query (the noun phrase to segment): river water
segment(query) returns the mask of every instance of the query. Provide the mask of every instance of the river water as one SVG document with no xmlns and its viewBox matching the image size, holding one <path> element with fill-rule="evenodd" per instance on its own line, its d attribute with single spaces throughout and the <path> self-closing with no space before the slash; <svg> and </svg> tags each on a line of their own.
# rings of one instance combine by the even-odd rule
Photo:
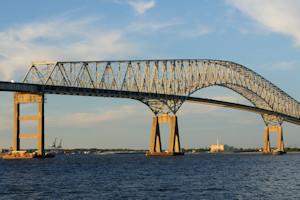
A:
<svg viewBox="0 0 300 200">
<path fill-rule="evenodd" d="M 268 156 L 249 154 L 195 154 L 176 157 L 162 158 L 148 158 L 140 154 L 116 154 L 114 155 L 60 155 L 52 159 L 38 160 L 0 160 L 0 199 L 83 199 L 210 199 L 300 199 L 300 154 L 289 154 L 281 156 Z"/>
</svg>

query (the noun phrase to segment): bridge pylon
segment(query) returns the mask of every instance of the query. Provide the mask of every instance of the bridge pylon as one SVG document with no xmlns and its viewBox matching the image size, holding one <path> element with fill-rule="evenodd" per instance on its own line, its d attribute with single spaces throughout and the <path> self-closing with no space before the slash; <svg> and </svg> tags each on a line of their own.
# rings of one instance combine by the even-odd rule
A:
<svg viewBox="0 0 300 200">
<path fill-rule="evenodd" d="M 19 151 L 20 149 L 20 139 L 27 138 L 33 138 L 38 140 L 38 150 L 37 152 L 38 156 L 43 157 L 45 156 L 44 143 L 44 94 L 42 93 L 26 93 L 16 92 L 14 95 L 14 124 L 13 145 L 13 151 Z M 21 131 L 21 121 L 29 121 L 27 120 L 33 121 L 37 121 L 38 125 L 38 129 L 37 133 L 20 133 Z M 21 104 L 37 104 L 38 106 L 38 111 L 37 115 L 32 115 L 24 116 L 26 115 L 21 116 L 21 109 L 20 111 Z"/>
<path fill-rule="evenodd" d="M 176 115 L 164 114 L 160 114 L 162 115 L 157 115 L 153 116 L 152 129 L 151 141 L 150 146 L 150 151 L 145 155 L 150 156 L 168 156 L 183 155 L 183 153 L 180 146 L 180 142 L 178 124 L 177 116 Z M 167 123 L 169 126 L 170 132 L 170 136 L 169 145 L 167 150 L 163 152 L 161 146 L 160 128 L 160 124 L 164 124 L 162 123 Z"/>
<path fill-rule="evenodd" d="M 277 126 L 266 126 L 264 130 L 264 141 L 263 152 L 264 154 L 268 154 L 273 152 L 276 153 L 276 152 L 280 153 L 284 152 L 283 132 L 282 128 L 283 127 L 279 125 Z M 277 144 L 277 148 L 274 150 L 272 150 L 270 145 L 269 134 L 272 133 L 277 133 L 278 135 Z"/>
</svg>

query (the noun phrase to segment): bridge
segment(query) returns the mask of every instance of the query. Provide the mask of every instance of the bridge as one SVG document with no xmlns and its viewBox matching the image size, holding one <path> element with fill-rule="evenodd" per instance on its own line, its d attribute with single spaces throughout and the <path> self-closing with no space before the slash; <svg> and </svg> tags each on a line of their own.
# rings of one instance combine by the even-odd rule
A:
<svg viewBox="0 0 300 200">
<path fill-rule="evenodd" d="M 250 69 L 234 62 L 218 60 L 196 59 L 173 60 L 131 60 L 109 61 L 85 61 L 55 62 L 49 61 L 33 62 L 23 81 L 19 82 L 0 82 L 0 91 L 9 91 L 14 92 L 14 127 L 13 150 L 20 150 L 20 138 L 38 138 L 38 154 L 44 157 L 44 94 L 53 94 L 125 98 L 134 99 L 148 106 L 153 111 L 152 130 L 149 155 L 172 155 L 183 154 L 180 145 L 178 122 L 176 114 L 184 102 L 210 104 L 253 112 L 260 114 L 265 123 L 263 153 L 271 153 L 269 133 L 278 133 L 277 151 L 284 152 L 284 147 L 282 125 L 284 121 L 300 125 L 300 103 L 270 82 Z M 202 98 L 190 97 L 195 91 L 212 86 L 219 86 L 228 88 L 236 92 L 251 102 L 253 106 L 244 105 L 235 103 Z M 170 130 L 170 140 L 167 152 L 162 152 L 160 133 L 160 126 L 163 122 L 169 124 Z M 21 133 L 20 120 L 33 120 L 38 122 L 38 133 L 30 134 Z M 38 104 L 38 114 L 34 116 L 22 116 L 20 112 L 20 106 L 27 103 Z"/>
</svg>

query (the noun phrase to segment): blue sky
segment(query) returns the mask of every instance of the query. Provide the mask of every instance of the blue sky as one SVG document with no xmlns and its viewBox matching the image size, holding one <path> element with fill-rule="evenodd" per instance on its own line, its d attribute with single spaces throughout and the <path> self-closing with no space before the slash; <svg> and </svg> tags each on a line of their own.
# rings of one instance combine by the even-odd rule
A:
<svg viewBox="0 0 300 200">
<path fill-rule="evenodd" d="M 282 1 L 278 0 L 227 0 L 222 1 L 200 0 L 181 1 L 177 0 L 99 0 L 84 1 L 74 0 L 70 1 L 52 0 L 47 1 L 29 0 L 25 1 L 2 0 L 0 10 L 0 80 L 16 80 L 21 81 L 33 60 L 85 60 L 178 58 L 205 58 L 231 60 L 246 66 L 262 75 L 296 99 L 300 100 L 300 64 L 300 25 L 299 18 L 300 2 L 295 0 Z M 132 100 L 48 95 L 46 107 L 46 145 L 50 144 L 54 137 L 63 138 L 65 147 L 93 147 L 106 148 L 119 147 L 142 148 L 146 150 L 149 146 L 152 114 L 149 109 L 142 104 Z M 216 141 L 217 136 L 222 142 L 239 147 L 260 147 L 262 144 L 264 123 L 259 115 L 228 109 L 198 105 L 185 104 L 178 113 L 182 147 L 205 147 Z M 0 112 L 0 147 L 10 147 L 12 139 L 12 93 L 1 93 Z M 198 91 L 197 96 L 214 98 L 243 103 L 245 99 L 226 89 L 213 87 Z M 286 146 L 300 146 L 299 127 L 285 123 L 284 128 Z M 24 147 L 34 146 L 34 141 L 23 141 Z M 33 131 L 35 127 L 30 123 L 26 131 Z M 163 133 L 162 139 L 167 143 L 167 133 Z M 24 112 L 30 112 L 30 108 L 25 108 Z M 275 141 L 275 136 L 270 138 Z"/>
</svg>

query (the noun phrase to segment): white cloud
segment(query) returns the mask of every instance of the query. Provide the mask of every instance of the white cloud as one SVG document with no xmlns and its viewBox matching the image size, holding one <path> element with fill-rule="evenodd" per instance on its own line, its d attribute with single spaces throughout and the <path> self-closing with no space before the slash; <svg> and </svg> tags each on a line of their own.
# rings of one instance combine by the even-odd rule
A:
<svg viewBox="0 0 300 200">
<path fill-rule="evenodd" d="M 192 28 L 187 31 L 183 31 L 179 33 L 180 36 L 186 38 L 196 38 L 201 36 L 206 35 L 212 32 L 212 29 L 207 26 L 201 25 L 197 25 L 199 26 L 196 26 Z"/>
<path fill-rule="evenodd" d="M 296 68 L 300 66 L 298 62 L 292 60 L 290 61 L 280 61 L 276 62 L 263 65 L 266 69 L 273 70 L 277 70 L 282 71 L 291 70 Z"/>
<path fill-rule="evenodd" d="M 95 111 L 91 112 L 77 112 L 73 113 L 61 114 L 57 116 L 48 116 L 45 122 L 51 126 L 60 126 L 67 127 L 74 126 L 79 127 L 94 126 L 105 123 L 113 121 L 117 123 L 117 121 L 128 121 L 128 119 L 136 119 L 144 121 L 147 123 L 151 118 L 151 113 L 150 109 L 140 104 L 130 105 L 118 106 L 107 108 L 96 109 Z M 225 108 L 220 106 L 208 104 L 195 103 L 185 102 L 178 112 L 180 116 L 184 116 L 197 115 L 200 113 L 204 113 L 212 115 L 220 115 L 218 111 Z M 214 96 L 212 99 L 220 100 L 228 102 L 241 103 L 245 101 L 243 97 L 239 96 Z"/>
<path fill-rule="evenodd" d="M 286 1 L 280 0 L 228 0 L 229 4 L 233 6 L 265 27 L 269 30 L 273 32 L 279 33 L 293 37 L 295 41 L 297 46 L 300 46 L 300 11 L 299 13 L 300 7 L 300 1 L 294 0 L 284 0 Z"/>
<path fill-rule="evenodd" d="M 246 117 L 247 115 L 252 114 L 255 116 L 255 114 L 231 108 L 222 107 L 218 106 L 215 106 L 207 104 L 190 103 L 186 102 L 178 112 L 178 116 L 182 119 L 183 118 L 188 118 L 193 119 L 198 118 L 195 116 L 205 116 L 207 120 L 211 119 L 211 122 L 215 120 L 225 122 L 228 126 L 228 123 L 235 124 L 243 124 L 243 125 L 256 123 L 257 121 L 253 120 L 253 118 Z M 241 117 L 236 120 L 231 120 L 230 116 L 239 116 Z M 259 119 L 259 115 L 257 115 L 258 120 Z"/>
<path fill-rule="evenodd" d="M 181 24 L 182 23 L 178 20 L 174 19 L 173 20 L 165 21 L 146 21 L 148 22 L 142 21 L 131 23 L 128 27 L 128 31 L 135 32 L 146 33 L 150 33 L 159 31 L 173 27 Z"/>
<path fill-rule="evenodd" d="M 0 74 L 2 75 L 2 79 L 9 80 L 13 78 L 22 79 L 32 60 L 73 60 L 105 59 L 116 57 L 118 58 L 136 54 L 137 50 L 137 46 L 133 43 L 126 41 L 124 34 L 121 30 L 105 30 L 100 28 L 96 22 L 100 19 L 88 17 L 72 20 L 65 17 L 61 17 L 50 20 L 34 22 L 11 27 L 8 29 L 0 31 L 0 53 L 1 57 L 0 62 Z M 17 71 L 20 77 L 12 77 Z"/>
<path fill-rule="evenodd" d="M 48 124 L 57 126 L 57 125 L 70 127 L 68 126 L 88 126 L 95 125 L 106 122 L 107 121 L 126 120 L 133 116 L 139 117 L 140 120 L 144 116 L 148 117 L 146 116 L 150 115 L 141 108 L 143 107 L 136 105 L 138 106 L 124 106 L 112 107 L 107 110 L 100 109 L 93 112 L 85 112 L 71 113 L 63 115 L 57 116 L 49 117 L 46 119 Z"/>
<path fill-rule="evenodd" d="M 148 11 L 150 9 L 154 7 L 155 5 L 155 1 L 153 0 L 129 0 L 128 3 L 136 12 L 137 14 L 141 15 Z"/>
</svg>

